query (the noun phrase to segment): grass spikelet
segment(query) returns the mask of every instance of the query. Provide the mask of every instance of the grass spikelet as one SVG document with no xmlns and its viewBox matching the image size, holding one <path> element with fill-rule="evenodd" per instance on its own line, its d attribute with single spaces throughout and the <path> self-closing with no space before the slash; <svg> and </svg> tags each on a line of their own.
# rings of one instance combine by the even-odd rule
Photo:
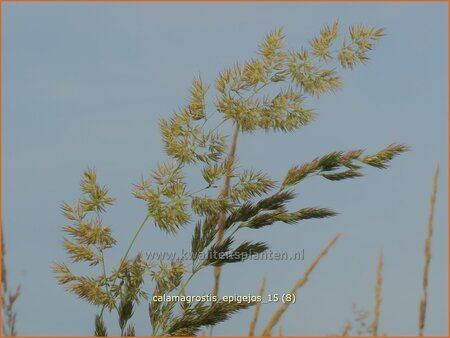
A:
<svg viewBox="0 0 450 338">
<path fill-rule="evenodd" d="M 303 287 L 308 281 L 310 275 L 320 261 L 328 252 L 334 245 L 340 237 L 340 234 L 337 234 L 327 245 L 320 253 L 310 265 L 305 272 L 302 278 L 298 280 L 290 292 L 291 294 L 296 295 L 299 288 Z M 290 305 L 289 301 L 281 305 L 275 313 L 263 331 L 262 336 L 270 336 L 273 329 L 289 306 Z"/>
<path fill-rule="evenodd" d="M 439 172 L 439 164 L 436 168 L 433 180 L 433 189 L 430 198 L 430 203 L 428 223 L 427 233 L 425 241 L 425 248 L 424 252 L 425 256 L 425 260 L 423 270 L 422 283 L 423 295 L 420 301 L 419 314 L 419 336 L 423 336 L 426 318 L 426 310 L 428 298 L 428 281 L 429 267 L 431 259 L 431 242 L 433 230 L 433 223 L 435 207 L 437 191 L 437 187 Z"/>
</svg>

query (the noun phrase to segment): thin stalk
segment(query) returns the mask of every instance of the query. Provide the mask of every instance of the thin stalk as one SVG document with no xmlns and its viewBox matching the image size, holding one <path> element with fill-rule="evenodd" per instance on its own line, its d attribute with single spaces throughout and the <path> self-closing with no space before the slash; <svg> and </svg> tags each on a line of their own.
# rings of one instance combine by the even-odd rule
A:
<svg viewBox="0 0 450 338">
<path fill-rule="evenodd" d="M 219 123 L 219 124 L 210 131 L 211 133 L 215 131 L 227 121 L 224 119 Z"/>
<path fill-rule="evenodd" d="M 212 188 L 210 187 L 214 187 L 212 185 L 210 186 L 208 186 L 200 189 L 192 193 L 191 193 L 187 196 L 192 197 L 193 197 L 199 193 L 206 190 Z"/>
<path fill-rule="evenodd" d="M 307 269 L 304 274 L 302 278 L 299 279 L 291 290 L 290 294 L 295 296 L 297 295 L 297 291 L 307 283 L 310 275 L 313 271 L 322 258 L 326 255 L 331 248 L 336 243 L 340 236 L 338 233 L 327 245 L 315 259 Z M 280 306 L 271 319 L 263 331 L 262 336 L 270 336 L 273 329 L 277 324 L 280 319 L 289 306 L 291 302 L 285 302 Z"/>
<path fill-rule="evenodd" d="M 4 226 L 0 225 L 1 249 L 1 259 L 2 261 L 1 278 L 3 292 L 2 293 L 2 308 L 0 312 L 4 315 L 4 317 L 0 316 L 2 323 L 2 333 L 7 336 L 17 336 L 16 327 L 16 318 L 17 314 L 14 308 L 14 305 L 21 293 L 21 284 L 17 285 L 16 289 L 13 293 L 8 290 L 7 275 L 7 271 L 4 258 L 5 258 L 5 249 L 3 231 L 3 227 Z"/>
<path fill-rule="evenodd" d="M 124 261 L 128 258 L 129 253 L 134 244 L 136 240 L 143 228 L 144 228 L 145 224 L 150 217 L 151 216 L 148 212 L 145 218 L 136 232 L 126 251 L 121 264 L 122 265 Z"/>
<path fill-rule="evenodd" d="M 259 316 L 261 306 L 261 302 L 259 302 L 255 305 L 255 309 L 254 314 L 250 323 L 249 330 L 249 336 L 254 336 L 256 326 Z M 266 281 L 266 277 L 264 277 L 262 281 L 262 283 L 258 293 L 259 296 L 262 297 L 265 289 Z"/>
<path fill-rule="evenodd" d="M 231 163 L 235 160 L 235 156 L 238 136 L 239 132 L 239 126 L 240 125 L 236 124 L 233 135 L 230 150 L 228 155 L 228 159 Z M 217 297 L 218 295 L 220 284 L 221 266 L 214 267 L 214 287 L 212 295 Z M 217 243 L 220 244 L 223 239 L 224 230 L 223 228 L 225 223 L 226 217 L 225 213 L 221 213 L 218 222 L 218 234 Z M 223 188 L 220 195 L 223 198 L 228 198 L 230 189 L 231 177 L 230 175 L 226 175 L 225 182 Z"/>
<path fill-rule="evenodd" d="M 428 279 L 429 269 L 431 258 L 431 242 L 433 231 L 433 222 L 437 191 L 437 185 L 439 173 L 439 164 L 435 171 L 433 182 L 433 188 L 430 200 L 429 214 L 428 223 L 427 234 L 425 242 L 425 261 L 423 269 L 422 283 L 423 295 L 422 299 L 420 300 L 419 315 L 419 336 L 423 336 L 426 318 L 426 311 L 428 299 Z"/>
<path fill-rule="evenodd" d="M 375 295 L 374 316 L 373 321 L 371 325 L 371 332 L 375 337 L 378 336 L 379 319 L 380 313 L 380 308 L 382 300 L 381 295 L 383 279 L 382 277 L 383 259 L 383 251 L 381 248 L 377 267 L 377 278 L 375 290 Z"/>
</svg>

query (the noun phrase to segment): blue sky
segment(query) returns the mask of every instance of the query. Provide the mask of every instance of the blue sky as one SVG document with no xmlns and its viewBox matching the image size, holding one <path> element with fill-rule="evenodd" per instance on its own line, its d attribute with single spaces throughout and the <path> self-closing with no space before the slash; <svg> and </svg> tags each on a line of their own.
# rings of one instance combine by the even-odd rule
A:
<svg viewBox="0 0 450 338">
<path fill-rule="evenodd" d="M 396 159 L 388 171 L 366 168 L 365 177 L 352 181 L 332 182 L 312 178 L 300 187 L 293 207 L 316 206 L 329 207 L 339 212 L 339 216 L 331 219 L 309 221 L 293 226 L 281 224 L 260 231 L 242 234 L 242 239 L 268 240 L 273 250 L 293 252 L 305 249 L 305 260 L 298 262 L 248 262 L 224 267 L 222 295 L 256 293 L 263 275 L 267 277 L 267 292 L 286 293 L 335 233 L 342 232 L 342 238 L 315 270 L 309 283 L 300 290 L 296 304 L 290 307 L 281 321 L 285 335 L 322 335 L 339 332 L 346 321 L 354 319 L 351 309 L 354 302 L 362 309 L 372 310 L 377 257 L 381 247 L 385 253 L 384 279 L 380 329 L 390 335 L 416 335 L 429 195 L 435 165 L 441 165 L 433 242 L 426 335 L 447 335 L 448 319 L 447 139 L 448 135 L 447 78 L 447 4 L 441 3 L 23 3 L 4 3 L 2 22 L 3 37 L 2 180 L 3 219 L 10 284 L 22 283 L 22 295 L 17 304 L 19 335 L 92 335 L 96 309 L 57 285 L 49 268 L 53 261 L 68 261 L 61 247 L 63 218 L 58 209 L 62 201 L 75 201 L 79 195 L 79 180 L 83 170 L 90 166 L 97 169 L 100 182 L 107 185 L 118 201 L 105 218 L 119 243 L 108 258 L 107 265 L 113 268 L 145 215 L 146 206 L 131 196 L 132 185 L 166 159 L 159 135 L 158 116 L 168 116 L 186 103 L 192 78 L 200 73 L 205 82 L 212 83 L 223 68 L 252 57 L 266 33 L 283 26 L 289 47 L 297 49 L 306 44 L 326 24 L 338 19 L 344 29 L 350 25 L 362 23 L 386 28 L 386 35 L 373 53 L 369 65 L 342 72 L 344 83 L 342 91 L 308 102 L 320 113 L 314 123 L 292 134 L 257 133 L 239 138 L 238 155 L 243 168 L 261 168 L 275 178 L 281 178 L 290 167 L 331 151 L 361 148 L 374 152 L 393 142 L 409 144 L 412 151 Z M 138 240 L 136 249 L 146 251 L 189 249 L 191 228 L 184 229 L 177 237 L 168 237 L 149 223 Z M 252 312 L 246 311 L 215 329 L 214 334 L 246 335 Z M 192 283 L 191 294 L 204 293 L 212 287 L 212 271 L 205 271 Z M 148 334 L 147 308 L 142 305 L 134 320 L 139 335 Z M 261 323 L 269 319 L 277 305 L 262 307 Z M 194 188 L 202 183 L 192 180 Z M 115 326 L 113 316 L 107 321 Z"/>
</svg>

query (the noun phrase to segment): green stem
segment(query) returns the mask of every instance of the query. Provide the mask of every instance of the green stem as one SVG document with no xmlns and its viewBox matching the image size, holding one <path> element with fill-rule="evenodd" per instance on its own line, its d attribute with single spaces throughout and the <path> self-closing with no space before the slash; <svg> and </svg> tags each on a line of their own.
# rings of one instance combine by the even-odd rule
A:
<svg viewBox="0 0 450 338">
<path fill-rule="evenodd" d="M 184 282 L 182 286 L 179 290 L 178 295 L 179 297 L 184 291 L 189 283 L 196 274 L 197 272 L 201 270 L 201 269 L 204 265 L 204 263 L 203 263 L 198 267 L 194 269 L 193 267 L 191 274 L 188 278 L 185 283 Z"/>
<path fill-rule="evenodd" d="M 223 119 L 219 124 L 210 131 L 211 133 L 218 129 L 218 128 L 224 124 L 227 120 Z"/>
<path fill-rule="evenodd" d="M 105 281 L 105 286 L 107 294 L 111 297 L 112 297 L 112 294 L 110 292 L 108 285 L 106 273 L 106 268 L 104 256 L 104 252 L 102 248 L 99 248 L 100 254 L 101 252 L 102 270 Z M 119 314 L 119 311 L 114 301 L 114 307 Z"/>
<path fill-rule="evenodd" d="M 140 233 L 145 225 L 145 224 L 150 217 L 151 216 L 149 212 L 148 212 L 145 218 L 140 226 L 136 232 L 132 240 L 127 249 L 121 264 L 120 267 L 121 267 L 123 263 L 128 257 L 129 253 L 135 242 Z M 113 281 L 113 285 L 114 284 L 115 278 Z M 117 279 L 117 274 L 116 277 Z"/>
<path fill-rule="evenodd" d="M 112 285 L 114 285 L 119 275 L 120 270 L 122 266 L 128 257 L 129 254 L 137 238 L 144 227 L 145 224 L 150 217 L 150 213 L 147 213 L 147 214 L 145 218 L 133 237 L 133 238 L 128 247 L 123 258 L 122 257 L 121 262 L 112 282 Z M 103 305 L 100 313 L 100 317 L 102 316 L 105 308 L 105 305 Z"/>
<path fill-rule="evenodd" d="M 191 197 L 195 197 L 193 196 L 201 192 L 211 188 L 212 186 L 213 188 L 212 184 L 211 186 L 208 186 L 198 190 L 194 192 L 189 194 L 188 196 Z"/>
</svg>

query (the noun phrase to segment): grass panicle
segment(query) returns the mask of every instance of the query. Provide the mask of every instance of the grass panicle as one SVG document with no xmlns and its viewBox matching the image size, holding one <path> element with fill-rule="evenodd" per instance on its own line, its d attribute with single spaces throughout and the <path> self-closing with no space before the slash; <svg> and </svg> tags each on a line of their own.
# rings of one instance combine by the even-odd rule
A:
<svg viewBox="0 0 450 338">
<path fill-rule="evenodd" d="M 160 117 L 159 127 L 167 159 L 134 186 L 133 195 L 145 203 L 145 214 L 116 267 L 108 271 L 106 262 L 107 254 L 118 244 L 112 235 L 112 227 L 103 223 L 103 215 L 115 199 L 109 195 L 108 189 L 98 183 L 97 172 L 93 169 L 87 169 L 80 180 L 81 196 L 75 204 L 63 203 L 61 209 L 67 223 L 61 227 L 67 238 L 63 239 L 62 245 L 72 263 L 87 264 L 94 273 L 78 276 L 64 263 L 54 263 L 53 268 L 57 282 L 73 293 L 101 309 L 95 320 L 95 334 L 100 335 L 107 333 L 103 317 L 104 310 L 116 313 L 121 335 L 132 336 L 136 334 L 131 320 L 140 301 L 148 301 L 150 326 L 153 335 L 194 335 L 229 319 L 231 315 L 250 306 L 257 305 L 249 331 L 253 334 L 260 309 L 259 304 L 224 302 L 218 299 L 222 269 L 225 264 L 242 262 L 252 255 L 260 254 L 269 249 L 269 243 L 260 241 L 250 242 L 239 239 L 243 228 L 252 231 L 278 223 L 292 224 L 335 216 L 336 211 L 319 206 L 310 207 L 301 205 L 290 208 L 296 196 L 294 187 L 308 177 L 320 176 L 329 181 L 339 181 L 363 176 L 360 170 L 364 165 L 385 169 L 392 159 L 410 148 L 402 144 L 393 144 L 371 155 L 363 154 L 363 150 L 335 151 L 298 166 L 292 167 L 283 178 L 276 180 L 260 169 L 241 168 L 237 151 L 239 135 L 258 131 L 273 132 L 293 132 L 313 122 L 317 114 L 307 102 L 327 93 L 334 93 L 343 86 L 340 71 L 367 62 L 370 53 L 383 35 L 383 29 L 359 25 L 341 33 L 339 21 L 325 27 L 304 47 L 297 50 L 288 49 L 282 28 L 269 33 L 258 47 L 258 54 L 253 58 L 224 69 L 211 86 L 198 75 L 193 79 L 187 103 L 169 117 Z M 189 224 L 195 224 L 191 240 L 192 260 L 190 265 L 177 260 L 152 262 L 144 259 L 140 253 L 130 257 L 143 230 L 151 220 L 157 229 L 173 236 Z M 186 295 L 189 285 L 199 271 L 206 268 L 212 268 L 214 281 L 211 300 L 194 303 L 150 299 L 144 289 L 146 277 L 155 285 L 152 295 L 157 297 L 167 294 L 175 296 Z M 312 263 L 292 290 L 293 295 L 307 282 L 310 274 L 338 239 L 338 234 Z M 270 334 L 289 305 L 283 303 L 264 330 L 264 335 Z M 192 187 L 190 174 L 197 171 L 204 180 L 200 186 Z M 233 129 L 231 136 L 224 132 L 231 124 Z M 264 291 L 264 281 L 260 293 Z"/>
</svg>

